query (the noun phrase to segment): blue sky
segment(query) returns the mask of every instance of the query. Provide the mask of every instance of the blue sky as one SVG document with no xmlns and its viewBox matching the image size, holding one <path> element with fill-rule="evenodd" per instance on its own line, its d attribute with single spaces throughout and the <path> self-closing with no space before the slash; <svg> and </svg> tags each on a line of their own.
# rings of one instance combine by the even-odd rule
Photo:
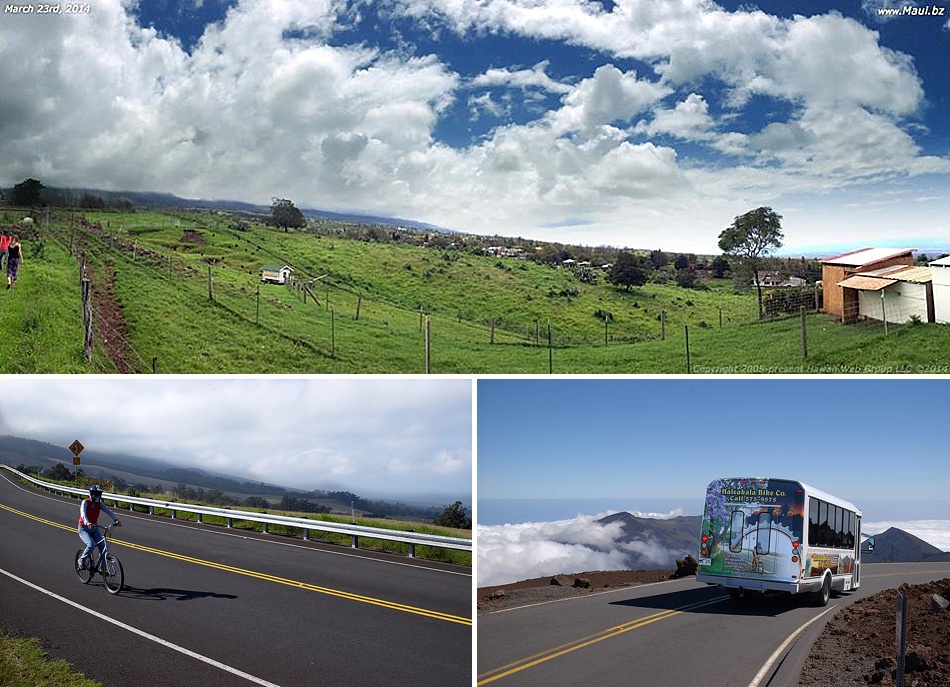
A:
<svg viewBox="0 0 950 687">
<path fill-rule="evenodd" d="M 706 485 L 717 477 L 774 477 L 797 479 L 854 502 L 870 520 L 950 518 L 950 505 L 946 498 L 950 467 L 936 446 L 946 418 L 946 383 L 940 380 L 809 379 L 573 380 L 478 380 L 477 491 L 479 502 L 489 499 L 573 499 L 594 501 L 603 509 L 701 514 Z"/>
<path fill-rule="evenodd" d="M 0 27 L 0 154 L 5 163 L 0 184 L 10 185 L 32 175 L 47 184 L 171 192 L 190 197 L 226 198 L 267 204 L 276 195 L 304 206 L 397 215 L 465 231 L 586 244 L 714 253 L 718 234 L 735 216 L 764 204 L 781 214 L 789 253 L 869 245 L 950 249 L 950 69 L 950 16 L 882 16 L 886 8 L 916 8 L 915 0 L 713 2 L 709 0 L 298 0 L 93 0 L 89 12 L 57 16 L 4 13 Z"/>
</svg>

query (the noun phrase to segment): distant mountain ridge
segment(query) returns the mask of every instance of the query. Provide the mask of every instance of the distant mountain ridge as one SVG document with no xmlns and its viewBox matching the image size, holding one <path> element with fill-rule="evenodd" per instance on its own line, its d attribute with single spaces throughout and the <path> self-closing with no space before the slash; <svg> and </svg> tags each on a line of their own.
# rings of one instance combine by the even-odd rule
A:
<svg viewBox="0 0 950 687">
<path fill-rule="evenodd" d="M 69 193 L 78 196 L 87 195 L 100 198 L 113 204 L 124 203 L 136 207 L 149 209 L 160 208 L 179 208 L 215 210 L 263 215 L 271 215 L 271 206 L 224 199 L 220 200 L 192 199 L 180 197 L 170 193 L 135 191 L 113 191 L 84 188 L 47 188 L 48 193 Z M 339 212 L 297 206 L 304 215 L 317 219 L 362 224 L 378 225 L 395 228 L 406 227 L 425 231 L 455 234 L 455 230 L 419 221 L 396 217 L 358 212 Z M 9 193 L 11 189 L 1 189 L 5 193 Z"/>
<path fill-rule="evenodd" d="M 875 541 L 875 548 L 873 552 L 862 554 L 862 560 L 866 563 L 899 562 L 945 562 L 950 561 L 950 552 L 944 552 L 916 536 L 898 528 L 891 527 L 883 533 L 874 535 Z"/>
<path fill-rule="evenodd" d="M 675 567 L 676 558 L 682 558 L 686 555 L 697 556 L 699 534 L 701 530 L 702 516 L 682 516 L 665 519 L 654 519 L 635 516 L 628 512 L 620 512 L 596 521 L 603 525 L 621 523 L 623 534 L 614 540 L 627 554 L 628 568 L 640 570 L 669 568 Z"/>
</svg>

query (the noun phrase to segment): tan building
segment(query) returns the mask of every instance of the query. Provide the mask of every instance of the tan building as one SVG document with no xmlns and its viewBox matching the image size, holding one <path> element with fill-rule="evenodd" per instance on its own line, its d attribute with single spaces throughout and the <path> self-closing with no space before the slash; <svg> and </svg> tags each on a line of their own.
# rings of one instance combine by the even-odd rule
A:
<svg viewBox="0 0 950 687">
<path fill-rule="evenodd" d="M 866 248 L 830 258 L 822 262 L 823 310 L 839 317 L 843 323 L 853 322 L 859 315 L 858 289 L 844 288 L 840 284 L 850 277 L 860 273 L 864 273 L 896 265 L 912 266 L 914 249 L 878 248 Z"/>
</svg>

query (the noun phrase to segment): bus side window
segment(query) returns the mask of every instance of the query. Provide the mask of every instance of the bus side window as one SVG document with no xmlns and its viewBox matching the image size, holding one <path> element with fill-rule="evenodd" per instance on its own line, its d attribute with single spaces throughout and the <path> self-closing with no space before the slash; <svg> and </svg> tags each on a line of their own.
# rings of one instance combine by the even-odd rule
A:
<svg viewBox="0 0 950 687">
<path fill-rule="evenodd" d="M 817 546 L 818 540 L 819 523 L 818 508 L 818 500 L 814 498 L 809 498 L 809 519 L 808 542 L 808 546 Z"/>
<path fill-rule="evenodd" d="M 731 520 L 730 551 L 734 552 L 738 552 L 742 550 L 742 543 L 744 523 L 745 518 L 742 511 L 733 511 Z"/>
<path fill-rule="evenodd" d="M 827 546 L 828 540 L 828 531 L 829 527 L 828 518 L 828 504 L 822 501 L 819 501 L 819 523 L 818 539 L 817 546 Z"/>
<path fill-rule="evenodd" d="M 835 545 L 840 549 L 844 544 L 844 509 L 839 506 L 835 506 Z"/>
</svg>

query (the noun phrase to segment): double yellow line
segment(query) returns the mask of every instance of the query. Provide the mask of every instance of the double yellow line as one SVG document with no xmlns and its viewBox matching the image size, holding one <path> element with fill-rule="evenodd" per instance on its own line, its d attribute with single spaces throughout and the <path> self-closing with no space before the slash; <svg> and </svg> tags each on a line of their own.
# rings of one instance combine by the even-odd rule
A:
<svg viewBox="0 0 950 687">
<path fill-rule="evenodd" d="M 472 619 L 420 608 L 381 599 L 356 594 L 324 587 L 205 560 L 129 542 L 110 539 L 112 543 L 145 552 L 257 579 L 358 602 L 365 603 L 389 609 L 449 622 L 471 626 Z M 0 504 L 0 508 L 23 517 L 48 525 L 73 532 L 74 528 L 38 517 Z"/>
<path fill-rule="evenodd" d="M 485 685 L 495 681 L 567 654 L 653 623 L 682 613 L 691 610 L 722 601 L 725 596 L 691 604 L 674 609 L 665 610 L 629 623 L 609 628 L 597 633 L 575 640 L 483 673 L 478 675 L 477 686 Z"/>
</svg>

